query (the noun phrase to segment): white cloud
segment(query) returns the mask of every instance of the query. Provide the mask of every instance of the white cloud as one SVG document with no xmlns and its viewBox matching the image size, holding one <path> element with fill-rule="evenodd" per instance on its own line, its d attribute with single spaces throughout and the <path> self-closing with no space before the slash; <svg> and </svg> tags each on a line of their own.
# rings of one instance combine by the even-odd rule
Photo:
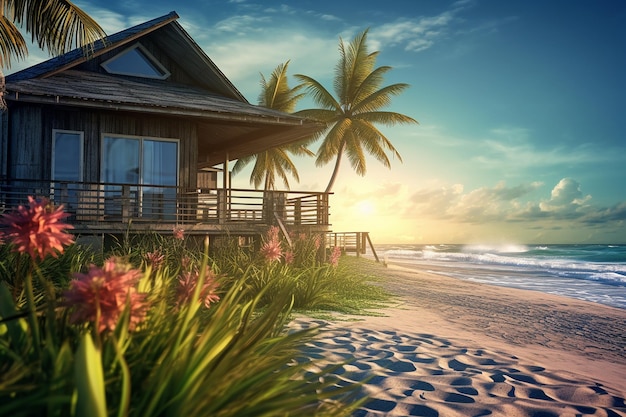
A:
<svg viewBox="0 0 626 417">
<path fill-rule="evenodd" d="M 450 9 L 433 16 L 422 16 L 410 19 L 404 18 L 397 19 L 396 21 L 387 23 L 372 29 L 371 34 L 371 41 L 375 49 L 381 49 L 385 46 L 394 46 L 403 45 L 405 50 L 413 52 L 419 52 L 430 48 L 438 42 L 456 32 L 455 23 L 461 19 L 457 16 L 472 5 L 473 1 L 466 1 L 464 0 L 453 3 Z"/>
<path fill-rule="evenodd" d="M 550 200 L 542 202 L 539 205 L 542 211 L 563 214 L 569 214 L 577 212 L 586 207 L 586 203 L 591 199 L 590 195 L 583 196 L 579 183 L 571 178 L 563 178 L 552 190 Z"/>
<path fill-rule="evenodd" d="M 258 32 L 263 31 L 262 25 L 265 25 L 271 22 L 271 18 L 264 16 L 238 15 L 236 16 L 232 16 L 226 19 L 221 20 L 214 25 L 211 31 L 215 33 L 218 32 L 220 36 L 231 36 L 234 34 L 241 35 L 245 35 L 251 32 Z"/>
<path fill-rule="evenodd" d="M 543 140 L 540 135 L 522 127 L 500 127 L 490 131 L 487 137 L 479 141 L 480 147 L 476 148 L 474 139 L 471 147 L 481 152 L 471 159 L 487 168 L 509 171 L 539 167 L 543 168 L 557 166 L 564 166 L 571 167 L 584 164 L 613 161 L 620 157 L 614 150 L 607 148 L 600 148 L 592 143 L 585 143 L 570 147 L 567 143 L 556 144 L 548 148 L 544 144 L 555 142 Z M 540 148 L 539 144 L 545 148 Z"/>
<path fill-rule="evenodd" d="M 502 222 L 576 221 L 582 223 L 596 224 L 626 220 L 626 202 L 611 208 L 595 207 L 590 204 L 592 197 L 582 193 L 580 184 L 572 178 L 563 178 L 552 189 L 549 198 L 541 199 L 533 198 L 534 194 L 542 189 L 543 184 L 539 182 L 526 183 L 511 187 L 501 181 L 492 187 L 481 187 L 467 191 L 461 183 L 442 187 L 421 189 L 413 193 L 409 200 L 409 206 L 405 207 L 404 213 L 414 216 L 422 216 L 437 220 L 445 220 L 453 222 L 479 224 Z"/>
</svg>

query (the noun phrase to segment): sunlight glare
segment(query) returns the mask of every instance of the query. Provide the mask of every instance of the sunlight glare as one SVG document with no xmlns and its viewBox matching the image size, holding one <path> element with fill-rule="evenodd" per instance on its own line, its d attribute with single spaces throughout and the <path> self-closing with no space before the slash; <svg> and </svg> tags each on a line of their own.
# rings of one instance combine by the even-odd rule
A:
<svg viewBox="0 0 626 417">
<path fill-rule="evenodd" d="M 362 215 L 367 216 L 374 214 L 375 210 L 375 206 L 374 205 L 371 201 L 367 200 L 364 200 L 357 203 L 356 207 L 358 212 Z"/>
</svg>

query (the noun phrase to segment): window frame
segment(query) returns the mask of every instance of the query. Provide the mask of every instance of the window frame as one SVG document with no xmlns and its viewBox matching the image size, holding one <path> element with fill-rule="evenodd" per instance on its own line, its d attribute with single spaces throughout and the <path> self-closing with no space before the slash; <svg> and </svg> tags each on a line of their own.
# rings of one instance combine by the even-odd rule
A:
<svg viewBox="0 0 626 417">
<path fill-rule="evenodd" d="M 139 179 L 138 183 L 133 185 L 150 187 L 152 184 L 144 184 L 143 166 L 143 144 L 144 140 L 163 142 L 173 142 L 177 144 L 176 161 L 176 182 L 175 186 L 178 187 L 180 183 L 180 159 L 181 157 L 180 152 L 181 146 L 180 148 L 181 139 L 157 137 L 142 135 L 129 135 L 121 134 L 101 133 L 101 143 L 100 156 L 101 166 L 99 178 L 101 182 L 104 182 L 105 175 L 104 171 L 106 168 L 104 158 L 104 154 L 105 138 L 114 138 L 139 140 L 140 144 L 139 149 Z"/>
<path fill-rule="evenodd" d="M 78 182 L 82 182 L 84 178 L 84 151 L 85 147 L 84 138 L 84 131 L 71 130 L 59 129 L 53 129 L 52 132 L 51 159 L 51 174 L 50 178 L 54 181 L 67 181 L 65 180 L 58 180 L 55 175 L 56 163 L 56 136 L 58 133 L 67 134 L 77 134 L 79 137 L 79 166 L 78 170 L 79 174 Z"/>
<path fill-rule="evenodd" d="M 170 77 L 171 73 L 149 51 L 148 49 L 138 42 L 123 50 L 102 63 L 101 67 L 110 74 L 131 76 L 144 78 L 165 80 Z M 153 75 L 141 74 L 130 72 L 112 70 L 109 66 L 110 63 L 123 56 L 134 51 L 135 50 L 139 50 L 139 52 L 145 55 L 152 65 L 158 67 L 156 68 L 164 74 L 162 75 Z"/>
</svg>

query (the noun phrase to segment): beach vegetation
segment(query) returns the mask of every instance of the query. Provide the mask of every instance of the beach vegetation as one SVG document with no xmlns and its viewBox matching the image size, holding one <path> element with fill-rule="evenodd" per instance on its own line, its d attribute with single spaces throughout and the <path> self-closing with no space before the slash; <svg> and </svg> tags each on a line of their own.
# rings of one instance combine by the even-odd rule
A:
<svg viewBox="0 0 626 417">
<path fill-rule="evenodd" d="M 409 87 L 407 83 L 399 83 L 383 86 L 384 76 L 393 68 L 389 66 L 376 66 L 378 51 L 369 52 L 367 44 L 367 29 L 354 37 L 351 42 L 347 43 L 340 39 L 339 46 L 340 57 L 335 69 L 333 84 L 335 96 L 319 82 L 308 76 L 301 74 L 295 75 L 318 108 L 299 110 L 296 115 L 319 120 L 325 123 L 327 128 L 319 131 L 315 139 L 323 139 L 316 155 L 316 166 L 323 166 L 334 160 L 335 166 L 325 192 L 330 192 L 338 174 L 340 165 L 344 154 L 357 174 L 363 176 L 366 172 L 366 154 L 370 154 L 385 166 L 390 167 L 387 151 L 402 161 L 400 154 L 390 141 L 375 125 L 380 124 L 387 126 L 418 123 L 415 119 L 400 113 L 381 110 L 391 104 L 392 97 L 400 94 Z"/>
<path fill-rule="evenodd" d="M 43 199 L 28 199 L 30 203 L 0 217 L 0 415 L 23 416 L 108 416 L 183 415 L 262 416 L 289 415 L 350 416 L 363 402 L 356 399 L 359 386 L 338 383 L 333 366 L 306 357 L 302 348 L 324 330 L 317 328 L 289 328 L 295 310 L 332 310 L 346 304 L 353 313 L 369 305 L 361 278 L 351 280 L 350 259 L 337 249 L 326 249 L 321 235 L 282 236 L 277 228 L 270 228 L 256 250 L 229 238 L 209 249 L 208 239 L 198 244 L 181 229 L 168 234 L 126 235 L 100 251 L 75 243 L 62 210 Z M 37 218 L 49 227 L 25 227 Z"/>
</svg>

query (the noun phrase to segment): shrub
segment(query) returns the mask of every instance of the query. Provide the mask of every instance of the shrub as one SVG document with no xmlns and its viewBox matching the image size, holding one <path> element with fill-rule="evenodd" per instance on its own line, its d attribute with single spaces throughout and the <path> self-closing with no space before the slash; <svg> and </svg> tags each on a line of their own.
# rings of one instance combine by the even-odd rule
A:
<svg viewBox="0 0 626 417">
<path fill-rule="evenodd" d="M 305 372 L 311 364 L 301 357 L 300 347 L 316 335 L 316 329 L 287 332 L 285 328 L 293 303 L 314 304 L 326 297 L 327 274 L 334 270 L 330 266 L 310 267 L 295 271 L 276 259 L 270 264 L 260 264 L 256 258 L 233 254 L 248 263 L 244 268 L 225 263 L 229 273 L 220 270 L 219 262 L 208 258 L 208 247 L 200 254 L 188 252 L 184 246 L 185 236 L 150 236 L 139 239 L 128 236 L 101 259 L 84 248 L 72 244 L 65 236 L 57 209 L 45 208 L 55 215 L 55 227 L 47 231 L 62 244 L 47 239 L 51 246 L 27 247 L 24 238 L 14 245 L 10 234 L 3 232 L 0 254 L 6 255 L 0 263 L 0 415 L 23 416 L 41 415 L 56 416 L 169 416 L 173 415 L 250 416 L 299 415 L 348 416 L 361 404 L 351 398 L 357 386 L 339 387 L 330 370 L 317 373 Z"/>
</svg>

